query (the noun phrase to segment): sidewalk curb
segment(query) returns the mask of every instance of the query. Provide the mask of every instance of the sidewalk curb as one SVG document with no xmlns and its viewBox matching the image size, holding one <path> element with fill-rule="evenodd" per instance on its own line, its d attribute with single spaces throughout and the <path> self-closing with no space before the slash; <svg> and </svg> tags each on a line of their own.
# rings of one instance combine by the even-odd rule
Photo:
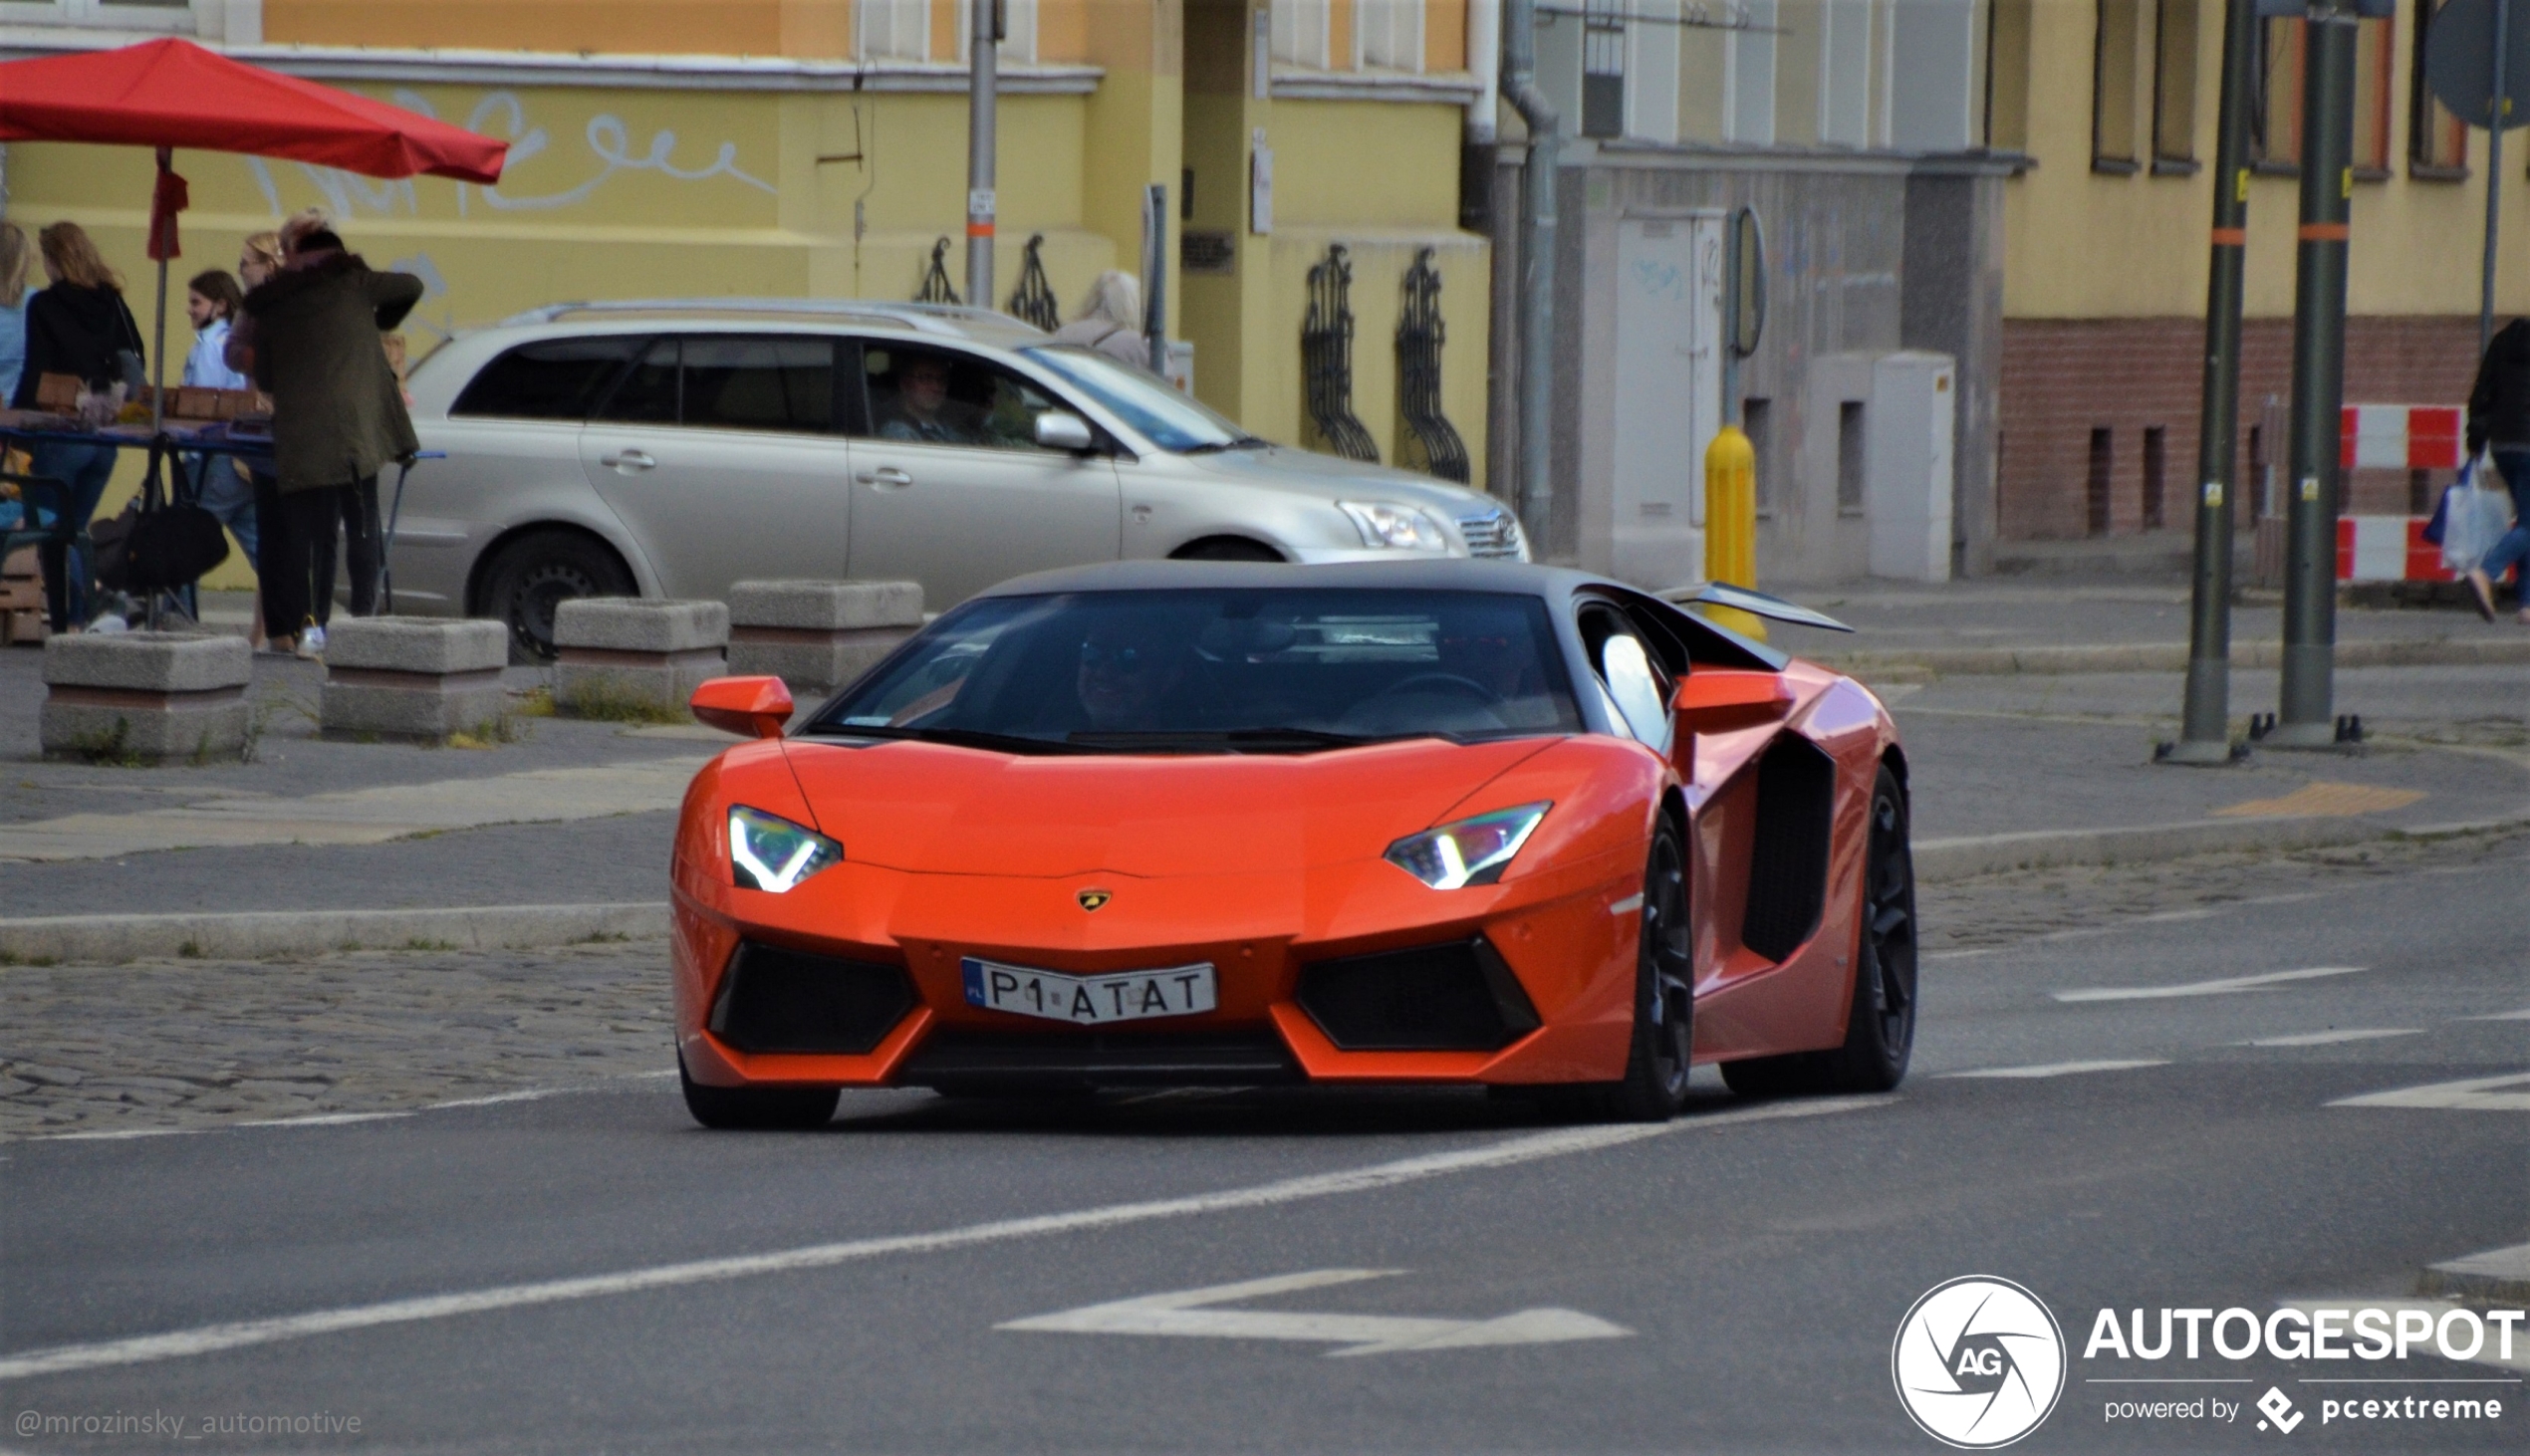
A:
<svg viewBox="0 0 2530 1456">
<path fill-rule="evenodd" d="M 89 966 L 146 958 L 245 959 L 287 954 L 326 953 L 348 948 L 436 948 L 485 949 L 559 945 L 596 939 L 651 939 L 666 936 L 669 916 L 665 902 L 432 908 L 67 916 L 0 919 L 0 961 L 46 961 Z"/>
<path fill-rule="evenodd" d="M 2267 818 L 2230 821 L 2200 821 L 2105 830 L 2035 832 L 1919 842 L 1912 848 L 1917 879 L 1936 882 L 2017 869 L 2151 862 L 2204 853 L 2255 849 L 2290 850 L 2353 844 L 2399 836 L 2400 829 L 2364 820 Z"/>
<path fill-rule="evenodd" d="M 1924 671 L 1939 675 L 2057 674 L 2131 672 L 2183 672 L 2188 662 L 2188 645 L 2183 642 L 2055 646 L 1862 649 L 1818 654 L 1807 659 L 1838 671 L 1867 676 L 1892 669 Z M 2342 668 L 2390 666 L 2530 664 L 2530 632 L 2512 636 L 2475 639 L 2444 638 L 2415 641 L 2340 640 L 2335 647 L 2335 665 Z M 2234 642 L 2228 662 L 2236 669 L 2275 668 L 2281 663 L 2281 645 L 2273 641 Z"/>
</svg>

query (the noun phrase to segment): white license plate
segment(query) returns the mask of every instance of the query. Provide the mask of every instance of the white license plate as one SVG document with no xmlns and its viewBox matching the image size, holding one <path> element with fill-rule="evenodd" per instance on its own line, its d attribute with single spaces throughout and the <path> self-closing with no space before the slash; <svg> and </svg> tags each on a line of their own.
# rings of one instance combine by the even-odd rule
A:
<svg viewBox="0 0 2530 1456">
<path fill-rule="evenodd" d="M 961 962 L 966 1001 L 979 1007 L 1079 1025 L 1095 1025 L 1210 1012 L 1216 1006 L 1216 975 L 1211 962 L 1155 970 L 1094 976 L 1076 976 L 965 957 Z"/>
</svg>

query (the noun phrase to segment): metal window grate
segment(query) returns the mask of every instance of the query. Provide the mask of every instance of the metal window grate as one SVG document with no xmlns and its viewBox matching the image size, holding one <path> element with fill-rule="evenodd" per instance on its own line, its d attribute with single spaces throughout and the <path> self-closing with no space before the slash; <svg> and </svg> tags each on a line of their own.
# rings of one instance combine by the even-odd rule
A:
<svg viewBox="0 0 2530 1456">
<path fill-rule="evenodd" d="M 916 303 L 939 305 L 959 305 L 962 301 L 951 283 L 945 269 L 944 260 L 951 246 L 949 238 L 942 236 L 937 239 L 931 252 L 926 272 L 913 298 Z"/>
<path fill-rule="evenodd" d="M 1031 235 L 1025 246 L 1020 280 L 1009 301 L 1008 313 L 1050 334 L 1060 327 L 1059 305 L 1042 266 L 1040 251 L 1044 238 L 1041 233 Z"/>
<path fill-rule="evenodd" d="M 1421 248 L 1403 278 L 1403 298 L 1396 338 L 1400 409 L 1406 436 L 1400 443 L 1400 464 L 1405 463 L 1409 444 L 1421 456 L 1421 468 L 1431 475 L 1464 484 L 1470 480 L 1470 460 L 1461 436 L 1442 411 L 1441 364 L 1445 331 L 1439 301 L 1442 279 L 1432 264 L 1436 249 Z"/>
<path fill-rule="evenodd" d="M 1352 410 L 1351 352 L 1355 323 L 1348 301 L 1352 272 L 1346 247 L 1331 243 L 1326 258 L 1307 273 L 1309 300 L 1302 336 L 1305 403 L 1318 435 L 1331 452 L 1347 458 L 1376 463 L 1380 458 L 1375 440 Z"/>
</svg>

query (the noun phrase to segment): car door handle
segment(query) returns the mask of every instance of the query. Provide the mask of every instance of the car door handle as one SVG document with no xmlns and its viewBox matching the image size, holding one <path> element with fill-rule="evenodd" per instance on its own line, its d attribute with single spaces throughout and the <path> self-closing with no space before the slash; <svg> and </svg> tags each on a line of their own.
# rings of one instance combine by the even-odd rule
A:
<svg viewBox="0 0 2530 1456">
<path fill-rule="evenodd" d="M 891 466 L 885 466 L 872 471 L 859 473 L 856 478 L 860 483 L 876 485 L 886 488 L 901 488 L 910 486 L 914 479 L 904 470 Z"/>
<path fill-rule="evenodd" d="M 631 471 L 647 470 L 655 466 L 656 460 L 644 452 L 634 448 L 600 457 L 600 464 L 620 470 Z"/>
</svg>

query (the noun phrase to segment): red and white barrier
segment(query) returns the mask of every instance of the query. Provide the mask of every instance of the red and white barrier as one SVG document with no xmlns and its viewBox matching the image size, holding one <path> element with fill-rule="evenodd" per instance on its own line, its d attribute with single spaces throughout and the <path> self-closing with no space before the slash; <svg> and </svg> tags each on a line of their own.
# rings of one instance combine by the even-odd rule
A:
<svg viewBox="0 0 2530 1456">
<path fill-rule="evenodd" d="M 2457 469 L 2464 459 L 2464 408 L 2449 406 L 2352 404 L 2343 407 L 2341 427 L 2341 468 Z"/>
<path fill-rule="evenodd" d="M 2342 582 L 2449 582 L 2456 579 L 2443 566 L 2440 546 L 2424 540 L 2421 534 L 2430 518 L 2417 516 L 2343 516 L 2337 521 L 2337 579 Z"/>
</svg>

